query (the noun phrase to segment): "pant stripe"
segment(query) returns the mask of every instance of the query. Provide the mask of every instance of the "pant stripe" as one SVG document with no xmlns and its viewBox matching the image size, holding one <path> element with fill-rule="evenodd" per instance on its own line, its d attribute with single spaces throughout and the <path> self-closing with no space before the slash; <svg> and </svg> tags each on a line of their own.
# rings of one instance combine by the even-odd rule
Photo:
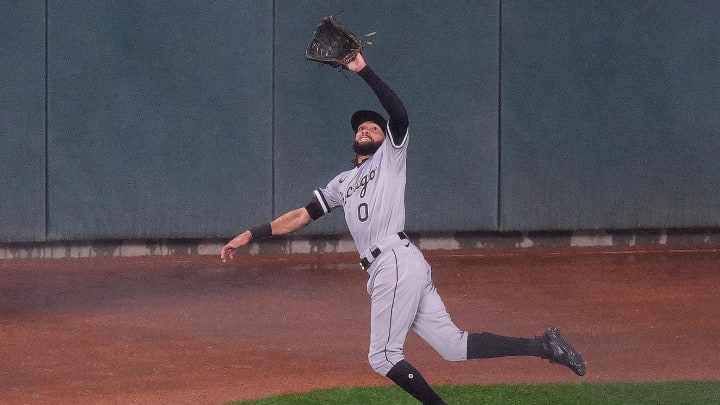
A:
<svg viewBox="0 0 720 405">
<path fill-rule="evenodd" d="M 397 260 L 397 256 L 394 250 L 391 250 L 394 256 L 395 262 L 395 266 L 396 278 L 395 287 L 393 293 L 393 298 L 391 306 L 390 315 L 390 320 L 388 328 L 388 337 L 386 345 L 384 349 L 385 357 L 388 362 L 394 366 L 394 365 L 387 356 L 387 345 L 390 342 L 392 334 L 392 321 L 396 295 L 399 278 L 399 270 Z"/>
</svg>

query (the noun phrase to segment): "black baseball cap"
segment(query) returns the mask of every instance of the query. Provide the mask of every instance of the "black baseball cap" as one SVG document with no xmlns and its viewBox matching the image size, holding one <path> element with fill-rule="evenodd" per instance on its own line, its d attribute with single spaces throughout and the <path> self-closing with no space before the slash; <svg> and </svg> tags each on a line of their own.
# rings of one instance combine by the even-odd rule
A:
<svg viewBox="0 0 720 405">
<path fill-rule="evenodd" d="M 355 112 L 352 116 L 351 121 L 351 125 L 354 132 L 357 132 L 358 126 L 364 122 L 368 121 L 372 122 L 376 124 L 380 127 L 384 134 L 386 134 L 386 121 L 384 117 L 380 114 L 374 111 L 368 110 L 360 110 Z"/>
</svg>

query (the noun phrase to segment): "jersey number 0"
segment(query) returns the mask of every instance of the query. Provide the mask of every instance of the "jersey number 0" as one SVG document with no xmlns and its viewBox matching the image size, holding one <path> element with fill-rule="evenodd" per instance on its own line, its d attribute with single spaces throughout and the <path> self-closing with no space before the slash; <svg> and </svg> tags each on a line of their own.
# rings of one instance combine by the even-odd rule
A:
<svg viewBox="0 0 720 405">
<path fill-rule="evenodd" d="M 361 203 L 358 207 L 357 209 L 358 213 L 358 218 L 360 222 L 366 222 L 369 216 L 369 211 L 367 203 Z"/>
</svg>

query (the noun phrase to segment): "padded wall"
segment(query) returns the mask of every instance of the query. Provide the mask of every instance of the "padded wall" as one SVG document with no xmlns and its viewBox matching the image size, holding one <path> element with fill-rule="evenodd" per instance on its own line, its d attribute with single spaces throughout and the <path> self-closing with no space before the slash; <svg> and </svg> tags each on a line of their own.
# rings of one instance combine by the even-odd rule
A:
<svg viewBox="0 0 720 405">
<path fill-rule="evenodd" d="M 323 16 L 344 10 L 337 18 L 359 35 L 376 31 L 365 51 L 366 61 L 396 92 L 407 106 L 410 119 L 410 137 L 407 190 L 407 230 L 446 230 L 495 229 L 497 224 L 497 100 L 498 7 L 496 3 L 453 2 L 441 4 L 420 2 L 388 1 L 381 4 L 352 1 L 298 1 L 276 3 L 275 100 L 276 159 L 275 198 L 278 212 L 297 207 L 309 201 L 315 188 L 324 187 L 336 174 L 351 167 L 353 134 L 349 122 L 351 114 L 358 109 L 383 109 L 369 87 L 357 76 L 305 61 L 303 52 L 313 30 Z M 346 232 L 342 212 L 334 213 L 308 228 L 310 232 Z"/>
<path fill-rule="evenodd" d="M 720 116 L 717 112 L 720 102 L 720 9 L 717 2 L 678 2 L 674 1 L 618 2 L 503 2 L 501 158 L 502 230 L 707 227 L 720 225 Z"/>
<path fill-rule="evenodd" d="M 237 2 L 184 0 L 102 2 L 84 1 L 49 2 L 49 195 L 49 235 L 51 239 L 160 238 L 203 237 L 234 234 L 243 223 L 267 219 L 271 210 L 272 92 L 272 1 Z"/>
<path fill-rule="evenodd" d="M 22 1 L 0 1 L 0 240 L 15 241 L 42 241 L 45 237 L 45 63 L 45 10 L 43 0 Z"/>
<path fill-rule="evenodd" d="M 0 2 L 0 240 L 16 241 L 227 237 L 305 203 L 338 172 L 350 167 L 352 134 L 347 121 L 354 110 L 382 107 L 359 77 L 305 61 L 304 49 L 319 18 L 344 10 L 338 18 L 359 34 L 376 31 L 365 53 L 370 64 L 396 91 L 409 109 L 411 127 L 407 193 L 407 231 L 540 230 L 717 227 L 720 223 L 720 114 L 720 46 L 720 6 L 715 2 L 580 2 L 568 4 L 511 1 L 430 3 L 393 0 L 379 4 L 349 0 L 254 1 L 166 0 L 109 2 L 28 0 Z M 304 230 L 310 234 L 347 232 L 339 212 Z"/>
</svg>

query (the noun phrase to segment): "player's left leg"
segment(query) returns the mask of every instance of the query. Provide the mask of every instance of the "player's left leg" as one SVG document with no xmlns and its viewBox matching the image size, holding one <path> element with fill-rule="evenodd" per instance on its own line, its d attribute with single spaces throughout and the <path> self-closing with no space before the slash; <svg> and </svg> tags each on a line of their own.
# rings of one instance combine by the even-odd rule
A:
<svg viewBox="0 0 720 405">
<path fill-rule="evenodd" d="M 552 363 L 564 365 L 580 376 L 585 375 L 585 363 L 580 353 L 575 350 L 565 338 L 558 328 L 549 328 L 543 335 L 533 338 L 527 338 L 497 335 L 489 332 L 477 333 L 469 333 L 459 330 L 452 321 L 441 298 L 432 282 L 430 269 L 428 264 L 428 276 L 418 306 L 418 312 L 412 329 L 435 349 L 440 354 L 449 361 L 460 361 L 474 359 L 514 356 L 531 356 L 550 360 Z"/>
<path fill-rule="evenodd" d="M 510 356 L 532 356 L 550 360 L 554 364 L 560 364 L 569 368 L 580 377 L 586 374 L 586 364 L 579 352 L 577 352 L 561 333 L 559 328 L 552 327 L 546 330 L 543 335 L 530 339 L 496 335 L 488 332 L 468 334 L 468 359 L 501 357 Z"/>
<path fill-rule="evenodd" d="M 426 277 L 415 320 L 411 329 L 435 349 L 443 358 L 449 361 L 463 361 L 467 359 L 469 334 L 459 329 L 453 322 L 445 306 L 432 281 L 430 268 L 429 264 L 425 263 Z"/>
<path fill-rule="evenodd" d="M 493 358 L 497 357 L 516 356 L 528 356 L 541 357 L 543 353 L 542 341 L 538 338 L 532 339 L 497 335 L 489 332 L 471 333 L 468 335 L 467 348 L 467 359 Z"/>
</svg>

